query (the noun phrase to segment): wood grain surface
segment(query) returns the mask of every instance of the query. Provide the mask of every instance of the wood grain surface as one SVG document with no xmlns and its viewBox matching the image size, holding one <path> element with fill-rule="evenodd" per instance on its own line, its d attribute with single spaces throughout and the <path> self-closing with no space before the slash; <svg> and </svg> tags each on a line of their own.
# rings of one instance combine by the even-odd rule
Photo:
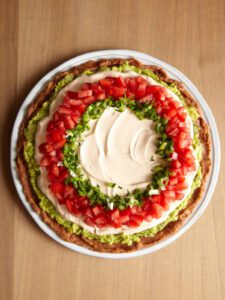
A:
<svg viewBox="0 0 225 300">
<path fill-rule="evenodd" d="M 45 0 L 34 1 L 28 0 L 0 0 L 0 73 L 1 91 L 0 126 L 1 167 L 0 200 L 0 300 L 17 299 L 21 300 L 40 299 L 76 299 L 80 300 L 105 299 L 128 299 L 132 300 L 153 299 L 197 299 L 225 299 L 225 164 L 224 160 L 225 132 L 225 1 L 217 0 L 157 1 L 97 0 L 93 1 Z M 64 61 L 79 54 L 100 49 L 132 49 L 147 53 L 171 64 L 181 70 L 195 83 L 206 99 L 214 114 L 220 134 L 222 150 L 222 160 L 220 177 L 212 200 L 203 216 L 187 233 L 174 243 L 159 252 L 139 258 L 118 261 L 98 259 L 75 253 L 59 245 L 44 234 L 34 223 L 23 207 L 15 191 L 10 174 L 9 159 L 10 134 L 15 116 L 26 95 L 35 83 L 47 72 Z"/>
</svg>

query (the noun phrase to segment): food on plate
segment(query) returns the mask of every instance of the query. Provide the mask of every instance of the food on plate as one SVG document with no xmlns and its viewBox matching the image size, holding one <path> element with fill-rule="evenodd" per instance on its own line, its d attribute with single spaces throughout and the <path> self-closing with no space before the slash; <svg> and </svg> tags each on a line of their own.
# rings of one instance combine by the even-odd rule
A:
<svg viewBox="0 0 225 300">
<path fill-rule="evenodd" d="M 27 110 L 20 126 L 17 148 L 17 165 L 19 177 L 26 197 L 33 209 L 62 239 L 99 252 L 128 252 L 150 246 L 175 233 L 189 216 L 194 208 L 201 199 L 210 165 L 210 143 L 209 132 L 198 104 L 186 90 L 183 84 L 169 77 L 164 70 L 156 66 L 144 65 L 134 58 L 90 61 L 58 74 L 46 85 L 33 101 Z"/>
</svg>

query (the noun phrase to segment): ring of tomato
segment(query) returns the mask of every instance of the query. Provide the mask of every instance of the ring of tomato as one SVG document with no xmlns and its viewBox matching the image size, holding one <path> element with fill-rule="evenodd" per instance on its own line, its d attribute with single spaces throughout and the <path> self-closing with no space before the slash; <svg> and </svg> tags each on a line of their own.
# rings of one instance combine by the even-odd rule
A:
<svg viewBox="0 0 225 300">
<path fill-rule="evenodd" d="M 48 174 L 49 186 L 52 192 L 60 204 L 66 205 L 68 211 L 74 215 L 83 218 L 84 222 L 91 226 L 104 227 L 112 227 L 117 228 L 123 225 L 131 227 L 137 227 L 141 224 L 143 220 L 150 222 L 153 218 L 160 218 L 164 210 L 168 210 L 170 202 L 182 199 L 184 192 L 188 187 L 185 181 L 185 177 L 188 173 L 196 170 L 195 158 L 190 148 L 192 139 L 190 135 L 190 130 L 186 124 L 187 114 L 183 106 L 169 95 L 164 87 L 152 85 L 142 77 L 127 78 L 120 77 L 116 78 L 105 78 L 96 83 L 85 83 L 78 92 L 74 92 L 68 91 L 64 99 L 63 103 L 53 115 L 53 119 L 49 122 L 47 127 L 46 142 L 40 145 L 39 149 L 43 156 L 39 165 L 46 168 Z M 103 205 L 98 205 L 92 206 L 88 198 L 78 194 L 76 190 L 72 184 L 66 184 L 65 181 L 69 174 L 65 166 L 59 164 L 63 159 L 63 148 L 66 142 L 66 131 L 75 128 L 84 112 L 91 103 L 103 100 L 107 97 L 112 97 L 116 102 L 122 95 L 141 103 L 150 102 L 155 108 L 158 115 L 168 120 L 166 128 L 166 134 L 173 140 L 174 152 L 171 156 L 170 171 L 170 176 L 166 188 L 160 191 L 160 195 L 155 195 L 143 198 L 140 206 L 135 205 L 121 210 L 117 208 L 110 210 L 105 209 Z"/>
</svg>

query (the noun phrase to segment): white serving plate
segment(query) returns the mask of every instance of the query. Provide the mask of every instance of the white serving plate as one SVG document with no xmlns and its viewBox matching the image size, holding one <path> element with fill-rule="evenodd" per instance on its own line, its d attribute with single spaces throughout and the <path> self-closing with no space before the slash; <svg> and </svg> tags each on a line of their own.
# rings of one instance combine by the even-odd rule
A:
<svg viewBox="0 0 225 300">
<path fill-rule="evenodd" d="M 170 244 L 178 238 L 193 225 L 202 214 L 206 208 L 213 194 L 218 178 L 220 163 L 220 144 L 218 132 L 214 118 L 210 109 L 203 97 L 193 83 L 183 74 L 175 68 L 164 62 L 149 55 L 139 52 L 128 50 L 104 50 L 102 51 L 91 52 L 73 58 L 65 62 L 48 73 L 36 84 L 27 96 L 22 105 L 17 115 L 14 125 L 11 138 L 11 171 L 16 189 L 23 204 L 38 226 L 48 235 L 53 239 L 62 245 L 70 249 L 87 255 L 105 258 L 118 259 L 130 258 L 140 256 L 154 252 Z M 54 231 L 50 229 L 32 209 L 26 199 L 23 193 L 22 186 L 18 178 L 15 161 L 16 155 L 16 143 L 20 124 L 28 105 L 32 102 L 35 97 L 42 89 L 46 82 L 52 79 L 57 73 L 68 69 L 75 65 L 79 65 L 89 60 L 107 59 L 116 58 L 128 58 L 133 57 L 148 65 L 156 65 L 161 67 L 166 70 L 170 77 L 178 80 L 184 83 L 187 89 L 200 104 L 203 111 L 205 120 L 208 124 L 211 131 L 212 143 L 212 149 L 211 153 L 212 165 L 211 171 L 209 176 L 204 195 L 201 201 L 188 219 L 178 232 L 154 245 L 150 247 L 139 250 L 129 253 L 106 253 L 96 252 L 74 244 L 63 241 Z"/>
</svg>

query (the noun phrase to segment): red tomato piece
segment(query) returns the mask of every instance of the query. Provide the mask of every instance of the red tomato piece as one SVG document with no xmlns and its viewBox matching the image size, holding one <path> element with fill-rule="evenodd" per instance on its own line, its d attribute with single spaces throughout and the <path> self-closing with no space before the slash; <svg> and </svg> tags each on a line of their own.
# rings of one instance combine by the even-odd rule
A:
<svg viewBox="0 0 225 300">
<path fill-rule="evenodd" d="M 71 106 L 73 106 L 82 105 L 83 103 L 83 101 L 82 100 L 74 99 L 68 99 L 67 103 Z"/>
<path fill-rule="evenodd" d="M 121 224 L 123 224 L 127 223 L 130 219 L 130 208 L 127 208 L 121 211 L 120 212 L 120 220 Z"/>
<path fill-rule="evenodd" d="M 163 212 L 163 209 L 161 205 L 157 203 L 152 203 L 151 211 L 152 217 L 157 219 L 161 217 Z"/>
<path fill-rule="evenodd" d="M 96 96 L 96 100 L 104 100 L 106 98 L 105 93 L 105 91 L 102 91 L 98 92 Z"/>
<path fill-rule="evenodd" d="M 131 215 L 130 217 L 130 221 L 128 222 L 128 226 L 133 227 L 134 227 L 134 228 L 139 226 L 143 221 L 143 217 L 141 216 L 135 215 Z"/>
<path fill-rule="evenodd" d="M 178 181 L 177 177 L 170 177 L 169 181 L 169 185 L 173 185 L 172 186 L 177 184 L 178 182 Z"/>
<path fill-rule="evenodd" d="M 122 87 L 113 87 L 112 94 L 112 95 L 114 98 L 118 98 L 124 96 L 125 92 L 126 92 L 126 88 Z"/>
<path fill-rule="evenodd" d="M 128 90 L 126 94 L 127 98 L 134 99 L 135 98 L 135 94 L 130 91 L 129 92 Z"/>
<path fill-rule="evenodd" d="M 60 120 L 60 115 L 58 111 L 56 111 L 53 115 L 53 121 L 55 122 Z"/>
<path fill-rule="evenodd" d="M 140 103 L 143 103 L 148 102 L 153 100 L 153 96 L 150 94 L 148 95 L 147 95 L 144 97 L 140 99 Z"/>
<path fill-rule="evenodd" d="M 78 91 L 78 98 L 83 98 L 92 96 L 92 90 L 82 90 Z"/>
<path fill-rule="evenodd" d="M 58 110 L 60 114 L 71 115 L 73 114 L 73 110 L 67 107 L 63 106 L 59 106 L 59 109 Z"/>
<path fill-rule="evenodd" d="M 128 83 L 128 89 L 133 93 L 135 93 L 137 88 L 137 84 L 135 80 L 136 79 L 130 79 Z"/>
<path fill-rule="evenodd" d="M 67 91 L 67 94 L 68 98 L 75 99 L 77 99 L 78 95 L 77 92 Z"/>
<path fill-rule="evenodd" d="M 87 225 L 94 227 L 95 226 L 95 222 L 93 218 L 91 217 L 86 217 L 84 220 Z"/>
<path fill-rule="evenodd" d="M 141 76 L 137 76 L 135 79 L 138 85 L 142 84 L 143 82 L 145 85 L 149 83 L 142 77 Z"/>
<path fill-rule="evenodd" d="M 106 88 L 110 86 L 114 83 L 114 79 L 112 78 L 105 78 L 99 81 L 102 88 Z"/>
<path fill-rule="evenodd" d="M 50 186 L 51 191 L 55 194 L 58 193 L 62 193 L 63 191 L 63 184 L 56 182 L 58 183 L 51 183 Z"/>
<path fill-rule="evenodd" d="M 90 104 L 94 102 L 95 100 L 94 96 L 90 96 L 90 97 L 83 98 L 83 102 L 86 104 Z"/>
<path fill-rule="evenodd" d="M 101 213 L 93 220 L 95 220 L 95 224 L 99 227 L 101 228 L 106 226 L 107 225 L 107 221 L 108 221 L 105 215 Z"/>
<path fill-rule="evenodd" d="M 163 194 L 164 199 L 166 199 L 168 201 L 174 201 L 175 199 L 175 191 L 171 190 L 166 190 L 168 191 L 163 191 L 162 196 Z"/>
<path fill-rule="evenodd" d="M 161 195 L 154 195 L 152 196 L 151 197 L 151 202 L 154 203 L 159 203 L 161 199 Z"/>
<path fill-rule="evenodd" d="M 176 192 L 176 200 L 181 200 L 184 196 L 184 194 L 179 192 Z"/>
<path fill-rule="evenodd" d="M 85 113 L 86 107 L 86 105 L 79 105 L 81 106 L 77 106 L 77 108 L 78 112 L 82 114 L 84 111 Z"/>
<path fill-rule="evenodd" d="M 126 84 L 124 78 L 122 76 L 118 76 L 120 77 L 116 78 L 115 83 L 117 86 L 122 87 L 126 87 Z"/>
<path fill-rule="evenodd" d="M 109 210 L 109 214 L 110 216 L 112 221 L 114 221 L 118 220 L 120 216 L 120 212 L 119 212 L 118 208 L 116 208 L 114 209 L 110 211 Z"/>
<path fill-rule="evenodd" d="M 179 160 L 175 160 L 171 161 L 171 168 L 176 168 L 176 169 L 181 167 L 181 164 Z"/>
<path fill-rule="evenodd" d="M 60 168 L 59 182 L 60 181 L 64 181 L 68 176 L 68 171 L 63 167 L 64 168 Z"/>
<path fill-rule="evenodd" d="M 137 99 L 139 99 L 145 97 L 146 93 L 146 84 L 140 84 L 137 89 L 135 93 Z"/>
<path fill-rule="evenodd" d="M 96 205 L 96 206 L 92 208 L 92 210 L 95 216 L 98 216 L 104 209 L 102 206 L 98 205 Z"/>
<path fill-rule="evenodd" d="M 83 91 L 88 90 L 89 90 L 91 85 L 90 83 L 84 83 L 81 88 L 81 90 L 85 90 Z"/>
<path fill-rule="evenodd" d="M 63 138 L 58 142 L 53 144 L 53 148 L 55 149 L 59 149 L 63 147 L 65 145 L 66 141 L 66 140 L 67 139 Z"/>
<path fill-rule="evenodd" d="M 46 167 L 50 166 L 51 162 L 50 158 L 51 159 L 50 157 L 46 155 L 47 156 L 43 156 L 40 162 L 40 166 L 45 167 Z"/>
<path fill-rule="evenodd" d="M 92 217 L 94 216 L 92 210 L 89 208 L 91 207 L 87 207 L 83 212 L 84 216 L 86 216 L 90 218 L 94 218 Z"/>
<path fill-rule="evenodd" d="M 73 196 L 74 192 L 74 188 L 70 183 L 69 185 L 65 185 L 64 188 L 63 193 L 65 198 L 67 198 Z"/>
<path fill-rule="evenodd" d="M 39 151 L 43 154 L 49 153 L 53 151 L 53 148 L 51 144 L 46 143 L 42 143 L 39 147 Z"/>
<path fill-rule="evenodd" d="M 184 190 L 188 188 L 188 186 L 184 181 L 183 183 L 179 183 L 175 186 L 174 190 L 175 188 L 175 191 L 180 191 Z"/>
<path fill-rule="evenodd" d="M 51 175 L 55 175 L 53 176 L 57 177 L 59 176 L 59 169 L 57 165 L 56 164 L 52 164 L 50 172 L 53 174 Z"/>
<path fill-rule="evenodd" d="M 76 123 L 72 117 L 72 116 L 69 115 L 65 117 L 64 121 L 66 129 L 73 129 L 75 127 Z"/>
</svg>

